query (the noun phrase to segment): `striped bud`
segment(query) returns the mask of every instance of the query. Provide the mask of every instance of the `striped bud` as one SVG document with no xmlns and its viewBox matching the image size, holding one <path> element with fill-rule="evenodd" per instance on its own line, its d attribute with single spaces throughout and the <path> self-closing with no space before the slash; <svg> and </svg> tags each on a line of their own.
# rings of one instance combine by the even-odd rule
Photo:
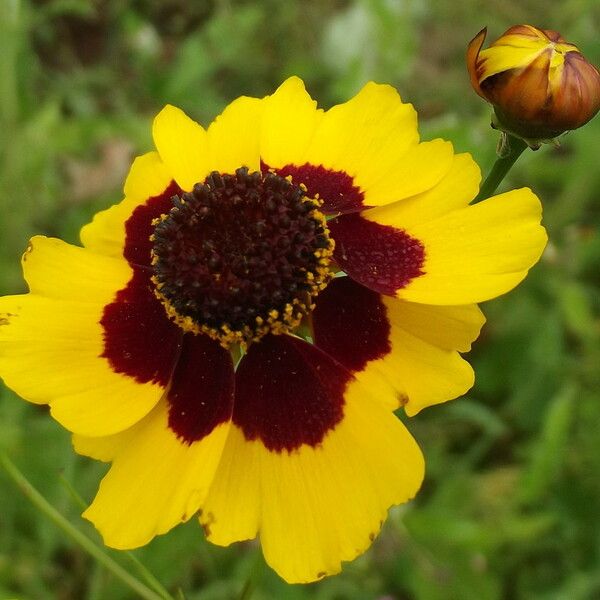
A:
<svg viewBox="0 0 600 600">
<path fill-rule="evenodd" d="M 566 131 L 580 127 L 590 120 L 600 109 L 600 75 L 597 69 L 586 60 L 576 46 L 566 42 L 557 31 L 539 29 L 529 25 L 518 25 L 510 28 L 486 49 L 481 50 L 487 33 L 487 27 L 480 31 L 469 44 L 467 52 L 467 64 L 472 86 L 479 95 L 493 105 L 496 117 L 494 124 L 497 128 L 522 138 L 534 145 L 539 145 L 540 141 L 550 140 Z"/>
</svg>

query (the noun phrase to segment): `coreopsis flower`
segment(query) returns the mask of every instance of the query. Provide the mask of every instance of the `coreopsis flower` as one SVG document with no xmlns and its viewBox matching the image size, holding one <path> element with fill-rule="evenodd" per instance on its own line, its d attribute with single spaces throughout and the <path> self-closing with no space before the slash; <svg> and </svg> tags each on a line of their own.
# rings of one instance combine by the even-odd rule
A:
<svg viewBox="0 0 600 600">
<path fill-rule="evenodd" d="M 31 402 L 50 405 L 51 415 L 73 433 L 75 451 L 112 464 L 85 516 L 97 527 L 109 547 L 134 549 L 197 514 L 209 540 L 222 546 L 259 535 L 266 560 L 288 582 L 308 582 L 339 571 L 342 563 L 362 553 L 377 535 L 390 506 L 411 500 L 421 485 L 425 465 L 419 446 L 393 411 L 402 406 L 409 415 L 462 394 L 473 385 L 473 370 L 458 353 L 467 351 L 485 321 L 476 303 L 502 294 L 519 283 L 539 257 L 546 240 L 539 201 L 529 189 L 519 189 L 469 207 L 480 182 L 479 170 L 468 154 L 454 154 L 451 144 L 441 140 L 419 143 L 415 112 L 390 86 L 368 83 L 352 100 L 325 111 L 318 109 L 298 78 L 290 78 L 269 98 L 239 97 L 205 130 L 173 105 L 163 108 L 153 123 L 155 150 L 136 159 L 124 185 L 125 200 L 99 214 L 80 231 L 83 248 L 45 237 L 33 237 L 22 261 L 29 294 L 0 298 L 0 371 L 7 385 Z"/>
<path fill-rule="evenodd" d="M 496 117 L 495 125 L 500 129 L 532 142 L 549 140 L 568 130 L 576 129 L 589 121 L 600 110 L 600 75 L 597 69 L 586 60 L 576 46 L 565 41 L 557 31 L 540 29 L 529 25 L 518 25 L 510 28 L 486 49 L 481 50 L 487 31 L 486 27 L 469 43 L 467 54 L 467 64 L 473 89 L 483 98 L 493 105 Z"/>
</svg>

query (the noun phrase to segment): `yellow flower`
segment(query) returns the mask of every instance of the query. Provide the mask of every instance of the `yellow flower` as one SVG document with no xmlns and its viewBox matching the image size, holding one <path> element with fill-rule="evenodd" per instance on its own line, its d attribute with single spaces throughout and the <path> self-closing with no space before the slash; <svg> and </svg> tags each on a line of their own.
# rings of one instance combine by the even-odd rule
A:
<svg viewBox="0 0 600 600">
<path fill-rule="evenodd" d="M 538 259 L 546 242 L 539 201 L 529 189 L 514 190 L 470 207 L 481 177 L 469 154 L 455 155 L 450 144 L 441 140 L 419 143 L 415 110 L 389 86 L 369 83 L 352 100 L 325 111 L 318 109 L 298 78 L 289 78 L 271 97 L 237 99 L 205 130 L 174 106 L 165 106 L 153 123 L 155 150 L 136 159 L 124 186 L 125 200 L 98 215 L 81 230 L 82 248 L 44 237 L 34 237 L 22 260 L 30 294 L 0 298 L 0 371 L 7 385 L 31 402 L 49 404 L 52 416 L 72 432 L 75 451 L 112 464 L 85 516 L 95 524 L 111 548 L 137 548 L 197 514 L 209 540 L 222 546 L 259 536 L 267 562 L 288 582 L 309 582 L 334 573 L 370 546 L 391 506 L 411 500 L 421 485 L 425 466 L 419 447 L 393 411 L 402 405 L 408 414 L 461 395 L 473 385 L 473 371 L 458 353 L 468 351 L 485 320 L 476 304 L 514 288 Z"/>
<path fill-rule="evenodd" d="M 568 130 L 576 129 L 590 120 L 600 110 L 600 75 L 595 67 L 587 62 L 577 47 L 565 41 L 557 31 L 544 30 L 528 25 L 518 25 L 510 28 L 487 49 L 481 50 L 488 29 L 483 29 L 469 44 L 467 52 L 467 64 L 473 88 L 483 98 L 492 104 L 497 118 L 496 127 L 527 140 L 549 140 Z"/>
</svg>

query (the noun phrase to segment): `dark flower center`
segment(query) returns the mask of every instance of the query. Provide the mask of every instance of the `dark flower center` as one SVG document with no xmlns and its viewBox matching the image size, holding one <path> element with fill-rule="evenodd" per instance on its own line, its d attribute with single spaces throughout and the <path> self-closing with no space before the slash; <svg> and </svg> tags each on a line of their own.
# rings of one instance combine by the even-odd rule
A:
<svg viewBox="0 0 600 600">
<path fill-rule="evenodd" d="M 291 331 L 313 307 L 313 300 L 331 279 L 329 266 L 334 245 L 316 201 L 306 197 L 304 189 L 273 173 L 248 172 L 248 168 L 239 168 L 234 175 L 213 172 L 190 192 L 172 197 L 173 206 L 168 214 L 157 220 L 152 238 L 154 278 L 157 293 L 171 318 L 186 331 L 208 334 L 226 347 L 239 342 L 244 347 L 268 333 L 285 333 Z"/>
</svg>

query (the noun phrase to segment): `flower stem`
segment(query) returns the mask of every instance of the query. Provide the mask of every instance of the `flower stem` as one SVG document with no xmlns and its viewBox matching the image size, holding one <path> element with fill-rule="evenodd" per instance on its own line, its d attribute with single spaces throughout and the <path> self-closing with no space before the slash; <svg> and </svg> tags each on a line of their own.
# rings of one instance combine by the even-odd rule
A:
<svg viewBox="0 0 600 600">
<path fill-rule="evenodd" d="M 131 551 L 122 551 L 135 565 L 140 575 L 152 589 L 158 593 L 160 597 L 166 600 L 173 600 L 173 598 L 160 582 L 138 558 Z M 74 487 L 62 474 L 59 478 L 61 482 L 75 503 L 83 510 L 87 509 L 87 505 Z"/>
<path fill-rule="evenodd" d="M 491 170 L 482 185 L 478 194 L 474 200 L 473 204 L 492 196 L 506 175 L 522 153 L 528 146 L 526 142 L 509 134 L 503 134 L 498 152 L 498 157 Z"/>
<path fill-rule="evenodd" d="M 31 484 L 5 453 L 0 451 L 0 464 L 10 478 L 20 490 L 34 505 L 41 512 L 91 556 L 136 593 L 145 600 L 164 600 L 164 597 L 159 595 L 147 587 L 107 555 L 95 544 L 75 527 L 52 506 Z"/>
</svg>

